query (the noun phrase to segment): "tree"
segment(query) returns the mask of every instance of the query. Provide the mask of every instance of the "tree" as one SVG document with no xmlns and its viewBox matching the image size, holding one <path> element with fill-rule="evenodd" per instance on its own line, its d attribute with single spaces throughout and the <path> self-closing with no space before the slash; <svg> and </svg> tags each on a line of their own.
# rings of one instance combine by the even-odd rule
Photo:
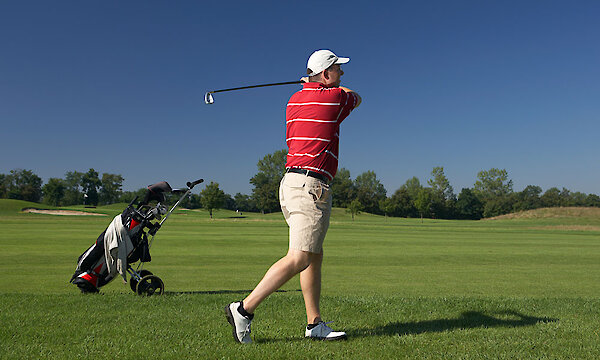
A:
<svg viewBox="0 0 600 360">
<path fill-rule="evenodd" d="M 219 188 L 219 184 L 214 182 L 209 183 L 211 184 L 206 185 L 205 189 L 201 191 L 200 196 L 200 200 L 203 208 L 208 210 L 211 220 L 213 217 L 213 210 L 221 208 L 223 206 L 225 199 L 225 193 Z"/>
<path fill-rule="evenodd" d="M 360 214 L 363 208 L 363 206 L 360 202 L 359 199 L 354 199 L 350 204 L 348 208 L 348 210 L 351 214 L 353 222 L 355 218 L 355 215 Z"/>
<path fill-rule="evenodd" d="M 480 220 L 483 216 L 483 208 L 484 206 L 481 200 L 477 197 L 475 193 L 468 188 L 463 188 L 460 193 L 457 200 L 456 205 L 456 209 L 457 217 L 461 219 Z"/>
<path fill-rule="evenodd" d="M 560 206 L 571 206 L 572 200 L 572 195 L 571 191 L 563 187 L 561 191 L 559 196 L 560 198 Z"/>
<path fill-rule="evenodd" d="M 190 193 L 181 200 L 178 206 L 185 209 L 196 209 L 201 208 L 201 203 L 200 196 L 196 194 Z M 167 204 L 173 204 L 181 198 L 181 194 L 165 194 Z"/>
<path fill-rule="evenodd" d="M 455 198 L 453 191 L 453 189 L 444 173 L 443 167 L 434 167 L 431 173 L 432 179 L 428 180 L 428 184 L 431 188 L 432 192 L 432 216 L 440 218 L 447 218 L 451 217 Z"/>
<path fill-rule="evenodd" d="M 65 192 L 63 200 L 63 205 L 74 205 L 83 204 L 84 197 L 81 188 L 82 180 L 84 173 L 76 171 L 70 171 L 65 174 L 64 185 L 65 183 Z"/>
<path fill-rule="evenodd" d="M 43 195 L 44 202 L 53 206 L 57 206 L 61 205 L 61 202 L 64 196 L 65 190 L 65 185 L 63 180 L 58 178 L 50 178 L 47 184 L 42 187 Z"/>
<path fill-rule="evenodd" d="M 561 191 L 559 196 L 560 200 L 560 206 L 566 207 L 569 206 L 586 206 L 587 200 L 587 195 L 583 193 L 579 192 L 573 192 L 568 189 L 563 187 Z"/>
<path fill-rule="evenodd" d="M 541 207 L 541 202 L 540 195 L 542 191 L 541 187 L 532 185 L 528 185 L 524 190 L 515 194 L 515 201 L 513 205 L 513 211 L 522 211 L 534 209 Z"/>
<path fill-rule="evenodd" d="M 486 171 L 480 171 L 477 176 L 478 180 L 475 182 L 474 189 L 478 196 L 484 201 L 500 197 L 505 197 L 512 193 L 512 188 L 513 184 L 512 180 L 508 179 L 508 172 L 504 169 L 500 170 L 500 169 L 493 168 Z"/>
<path fill-rule="evenodd" d="M 560 190 L 556 187 L 552 187 L 547 190 L 546 191 L 540 198 L 543 207 L 556 207 L 560 206 L 561 200 L 560 194 L 561 194 Z"/>
<path fill-rule="evenodd" d="M 189 199 L 189 203 L 188 208 L 191 209 L 197 209 L 202 207 L 200 195 L 194 194 L 190 194 Z"/>
<path fill-rule="evenodd" d="M 251 183 L 255 186 L 252 192 L 252 199 L 258 209 L 262 213 L 273 212 L 279 210 L 278 191 L 279 186 L 277 182 L 268 178 L 264 173 L 258 173 L 251 179 Z"/>
<path fill-rule="evenodd" d="M 417 209 L 419 211 L 422 222 L 424 217 L 428 217 L 431 213 L 431 209 L 433 198 L 433 191 L 429 188 L 422 188 L 419 192 L 414 202 Z"/>
<path fill-rule="evenodd" d="M 451 199 L 447 200 L 446 199 L 444 216 L 443 218 L 448 219 L 456 219 L 457 217 L 457 208 L 456 210 L 457 199 L 454 195 Z"/>
<path fill-rule="evenodd" d="M 504 169 L 499 169 L 493 168 L 486 171 L 480 171 L 478 174 L 478 179 L 475 183 L 474 190 L 476 194 L 484 203 L 484 217 L 495 216 L 510 212 L 512 208 L 512 201 L 511 196 L 513 191 L 512 188 L 513 184 L 512 180 L 508 179 L 508 172 Z"/>
<path fill-rule="evenodd" d="M 244 211 L 254 211 L 257 209 L 256 208 L 251 197 L 247 195 L 239 193 L 236 193 L 234 197 L 235 205 L 235 210 Z"/>
<path fill-rule="evenodd" d="M 100 193 L 100 202 L 103 204 L 110 204 L 118 202 L 118 198 L 119 199 L 122 192 L 122 184 L 124 179 L 121 175 L 117 174 L 102 173 Z"/>
<path fill-rule="evenodd" d="M 0 198 L 7 198 L 8 196 L 8 176 L 5 174 L 0 174 Z"/>
<path fill-rule="evenodd" d="M 236 210 L 236 206 L 234 198 L 230 195 L 229 194 L 225 194 L 223 207 L 228 210 Z"/>
<path fill-rule="evenodd" d="M 139 201 L 139 199 L 143 199 L 147 191 L 147 190 L 146 186 L 135 191 L 126 191 L 122 192 L 120 196 L 118 201 L 121 202 L 125 203 L 129 203 L 134 199 L 137 197 Z"/>
<path fill-rule="evenodd" d="M 84 174 L 81 179 L 81 184 L 85 198 L 84 203 L 86 205 L 90 205 L 97 206 L 99 201 L 98 189 L 102 184 L 99 178 L 99 174 L 91 167 L 88 172 Z"/>
<path fill-rule="evenodd" d="M 378 214 L 382 213 L 379 208 L 379 201 L 380 201 L 386 198 L 386 191 L 384 187 L 377 178 L 375 172 L 371 171 L 368 171 L 361 174 L 355 179 L 354 184 L 356 191 L 356 197 L 362 205 L 364 211 L 371 213 Z"/>
<path fill-rule="evenodd" d="M 285 166 L 287 154 L 287 150 L 280 150 L 266 156 L 258 162 L 257 166 L 259 171 L 255 176 L 250 179 L 250 183 L 254 186 L 252 197 L 258 209 L 263 213 L 277 211 L 279 208 L 278 194 L 279 184 L 285 172 Z"/>
<path fill-rule="evenodd" d="M 432 179 L 428 180 L 428 185 L 431 187 L 433 194 L 444 200 L 451 200 L 454 196 L 453 189 L 444 173 L 444 167 L 434 167 L 431 173 Z"/>
<path fill-rule="evenodd" d="M 333 195 L 332 203 L 334 207 L 348 207 L 350 203 L 355 196 L 356 191 L 352 180 L 350 176 L 350 171 L 344 168 L 340 168 L 337 172 L 336 175 L 330 185 Z"/>
<path fill-rule="evenodd" d="M 489 200 L 486 203 L 485 201 L 483 215 L 485 218 L 490 217 L 498 216 L 504 214 L 510 213 L 513 206 L 512 200 L 508 197 L 497 197 Z"/>
<path fill-rule="evenodd" d="M 40 202 L 42 195 L 42 179 L 30 170 L 16 169 L 10 171 L 10 174 L 6 176 L 5 181 L 7 192 L 7 197 L 13 199 L 35 202 Z"/>
<path fill-rule="evenodd" d="M 411 199 L 413 201 L 416 199 L 422 187 L 418 178 L 417 177 L 413 177 L 404 182 L 406 183 L 402 185 L 400 189 L 403 189 L 407 191 L 408 195 Z"/>
<path fill-rule="evenodd" d="M 379 207 L 384 213 L 386 220 L 388 215 L 393 215 L 396 211 L 396 204 L 392 198 L 386 198 L 379 201 Z"/>
<path fill-rule="evenodd" d="M 392 196 L 391 199 L 395 205 L 394 216 L 405 217 L 414 217 L 418 216 L 418 212 L 414 205 L 414 199 L 411 199 L 409 192 L 407 188 L 403 186 L 396 191 Z"/>
<path fill-rule="evenodd" d="M 586 206 L 596 207 L 600 207 L 600 196 L 599 196 L 595 194 L 589 194 L 586 199 Z"/>
<path fill-rule="evenodd" d="M 569 206 L 587 206 L 587 194 L 579 192 L 571 192 Z"/>
</svg>

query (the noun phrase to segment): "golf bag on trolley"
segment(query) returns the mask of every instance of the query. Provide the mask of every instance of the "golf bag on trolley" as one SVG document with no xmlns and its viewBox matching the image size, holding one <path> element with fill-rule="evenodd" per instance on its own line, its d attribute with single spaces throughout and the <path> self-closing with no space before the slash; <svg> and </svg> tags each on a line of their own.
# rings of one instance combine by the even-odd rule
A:
<svg viewBox="0 0 600 360">
<path fill-rule="evenodd" d="M 163 181 L 149 186 L 143 199 L 138 202 L 137 196 L 121 214 L 116 216 L 108 227 L 100 235 L 94 244 L 83 253 L 78 259 L 76 270 L 70 281 L 74 284 L 84 293 L 97 293 L 101 287 L 112 281 L 119 274 L 126 280 L 128 272 L 130 276 L 129 284 L 132 290 L 140 295 L 162 294 L 164 290 L 164 284 L 162 280 L 147 270 L 141 270 L 143 263 L 151 262 L 150 248 L 155 235 L 164 222 L 177 206 L 191 191 L 193 187 L 204 180 L 200 179 L 194 182 L 187 182 L 188 189 L 172 189 L 168 183 Z M 166 205 L 167 193 L 184 193 L 169 211 Z M 140 261 L 135 271 L 132 265 Z"/>
</svg>

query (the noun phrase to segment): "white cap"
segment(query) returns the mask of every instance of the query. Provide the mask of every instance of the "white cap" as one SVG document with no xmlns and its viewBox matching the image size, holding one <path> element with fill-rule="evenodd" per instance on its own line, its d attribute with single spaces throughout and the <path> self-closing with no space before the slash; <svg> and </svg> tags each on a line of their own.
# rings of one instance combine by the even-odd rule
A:
<svg viewBox="0 0 600 360">
<path fill-rule="evenodd" d="M 307 64 L 307 69 L 309 69 L 313 72 L 307 75 L 312 76 L 316 75 L 320 73 L 324 70 L 335 64 L 344 64 L 349 62 L 350 58 L 343 57 L 339 57 L 329 50 L 316 50 L 309 58 Z"/>
</svg>

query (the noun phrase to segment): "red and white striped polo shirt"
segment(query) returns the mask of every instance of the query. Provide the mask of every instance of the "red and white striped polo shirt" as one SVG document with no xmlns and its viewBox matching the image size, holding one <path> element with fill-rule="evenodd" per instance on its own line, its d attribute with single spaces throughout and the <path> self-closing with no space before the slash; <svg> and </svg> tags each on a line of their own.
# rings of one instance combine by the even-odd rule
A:
<svg viewBox="0 0 600 360">
<path fill-rule="evenodd" d="M 328 88 L 319 83 L 313 82 L 303 84 L 303 89 L 292 95 L 287 105 L 286 114 L 286 140 L 289 150 L 287 156 L 286 168 L 300 168 L 320 173 L 332 180 L 337 171 L 339 144 L 339 125 L 357 105 L 358 99 L 354 93 L 348 93 L 338 87 Z"/>
</svg>

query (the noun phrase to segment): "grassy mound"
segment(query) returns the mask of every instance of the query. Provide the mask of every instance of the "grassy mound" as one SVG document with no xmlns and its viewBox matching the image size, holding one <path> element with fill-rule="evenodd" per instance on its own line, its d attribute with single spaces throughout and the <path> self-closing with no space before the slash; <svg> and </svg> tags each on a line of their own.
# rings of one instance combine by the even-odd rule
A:
<svg viewBox="0 0 600 360">
<path fill-rule="evenodd" d="M 554 207 L 550 208 L 542 208 L 503 215 L 486 219 L 487 220 L 523 219 L 536 219 L 559 218 L 577 218 L 600 219 L 600 208 L 592 207 Z"/>
<path fill-rule="evenodd" d="M 23 209 L 27 208 L 46 209 L 55 209 L 54 207 L 43 204 L 25 201 L 21 200 L 5 199 L 0 199 L 0 215 L 14 215 L 18 213 Z"/>
</svg>

